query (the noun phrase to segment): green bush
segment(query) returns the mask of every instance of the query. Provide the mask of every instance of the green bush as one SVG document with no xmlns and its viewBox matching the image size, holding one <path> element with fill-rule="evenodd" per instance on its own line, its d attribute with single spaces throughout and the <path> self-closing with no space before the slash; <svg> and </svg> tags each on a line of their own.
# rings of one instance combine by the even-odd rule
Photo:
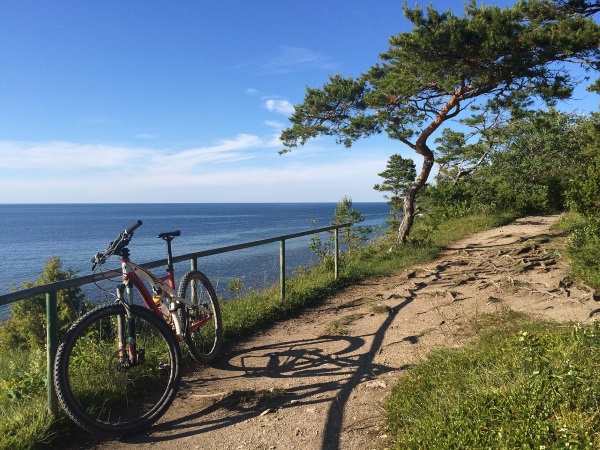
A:
<svg viewBox="0 0 600 450">
<path fill-rule="evenodd" d="M 514 210 L 521 214 L 542 213 L 552 213 L 565 210 L 567 206 L 580 212 L 597 211 L 600 206 L 600 148 L 596 137 L 600 128 L 597 117 L 586 118 L 552 109 L 529 114 L 495 128 L 488 153 L 475 165 L 465 171 L 460 170 L 465 160 L 469 160 L 469 150 L 476 147 L 469 145 L 449 146 L 452 141 L 440 140 L 442 152 L 453 148 L 452 158 L 442 157 L 440 161 L 444 166 L 436 178 L 436 185 L 428 188 L 425 203 L 427 209 L 446 218 L 456 218 L 484 208 L 495 208 L 501 210 Z M 453 133 L 445 133 L 451 137 Z"/>
<path fill-rule="evenodd" d="M 587 215 L 596 216 L 600 214 L 600 143 L 597 138 L 600 133 L 600 115 L 592 115 L 592 119 L 584 124 L 581 128 L 581 137 L 582 153 L 585 163 L 580 174 L 570 180 L 567 195 L 567 202 L 571 209 L 582 214 Z"/>
<path fill-rule="evenodd" d="M 339 230 L 339 239 L 340 249 L 348 255 L 358 250 L 368 239 L 369 234 L 374 230 L 370 227 L 355 225 L 364 221 L 364 216 L 357 210 L 353 207 L 352 198 L 345 196 L 339 201 L 334 213 L 334 220 L 331 225 L 346 223 L 354 224 L 353 226 L 344 228 Z M 309 246 L 311 250 L 317 257 L 320 263 L 325 265 L 329 268 L 333 267 L 334 261 L 333 250 L 334 252 L 334 232 L 330 230 L 328 240 L 323 240 L 319 234 L 314 235 L 311 237 Z"/>
<path fill-rule="evenodd" d="M 16 302 L 11 307 L 11 316 L 0 328 L 0 347 L 7 348 L 22 348 L 35 349 L 44 348 L 46 340 L 46 299 L 44 295 L 34 297 Z M 77 318 L 83 306 L 84 296 L 80 288 L 69 288 L 59 292 L 57 296 L 58 322 L 59 333 L 64 333 Z M 53 256 L 45 262 L 44 269 L 37 281 L 22 283 L 25 289 L 41 285 L 73 278 L 75 274 L 71 269 L 63 271 L 60 258 Z"/>
</svg>

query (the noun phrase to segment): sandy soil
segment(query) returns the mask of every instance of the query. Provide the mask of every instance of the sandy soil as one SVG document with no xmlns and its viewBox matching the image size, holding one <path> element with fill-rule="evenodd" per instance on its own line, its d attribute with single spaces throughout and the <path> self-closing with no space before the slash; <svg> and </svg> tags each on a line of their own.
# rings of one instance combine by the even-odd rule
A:
<svg viewBox="0 0 600 450">
<path fill-rule="evenodd" d="M 123 448 L 160 449 L 383 449 L 387 443 L 383 405 L 397 379 L 424 358 L 432 348 L 460 346 L 472 335 L 473 324 L 482 313 L 496 313 L 506 307 L 555 321 L 588 323 L 600 310 L 590 289 L 569 281 L 566 260 L 560 257 L 561 237 L 549 229 L 557 216 L 521 219 L 510 225 L 477 234 L 454 244 L 437 260 L 354 286 L 294 319 L 281 323 L 226 352 L 218 364 L 187 375 L 178 397 L 163 419 L 148 431 L 137 436 L 102 442 L 79 442 L 74 448 L 118 449 Z"/>
</svg>

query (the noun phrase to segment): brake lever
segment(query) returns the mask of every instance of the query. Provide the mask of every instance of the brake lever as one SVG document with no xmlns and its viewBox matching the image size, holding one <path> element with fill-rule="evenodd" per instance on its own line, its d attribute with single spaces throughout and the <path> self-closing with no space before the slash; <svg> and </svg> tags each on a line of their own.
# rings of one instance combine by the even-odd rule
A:
<svg viewBox="0 0 600 450">
<path fill-rule="evenodd" d="M 138 220 L 125 230 L 119 234 L 119 236 L 115 240 L 111 242 L 105 252 L 99 252 L 93 257 L 91 261 L 93 263 L 92 270 L 93 272 L 96 267 L 105 263 L 107 258 L 113 255 L 124 241 L 126 246 L 133 236 L 133 231 L 142 225 L 142 221 Z"/>
<path fill-rule="evenodd" d="M 96 267 L 103 264 L 106 260 L 107 255 L 106 252 L 99 252 L 90 260 L 92 261 L 93 265 L 91 270 L 94 271 Z"/>
</svg>

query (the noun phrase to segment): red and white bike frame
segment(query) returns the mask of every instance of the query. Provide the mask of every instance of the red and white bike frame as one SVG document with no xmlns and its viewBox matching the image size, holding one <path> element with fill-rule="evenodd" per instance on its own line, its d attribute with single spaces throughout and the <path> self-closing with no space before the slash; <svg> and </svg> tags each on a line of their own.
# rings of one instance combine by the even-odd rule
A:
<svg viewBox="0 0 600 450">
<path fill-rule="evenodd" d="M 175 312 L 181 303 L 190 307 L 195 306 L 208 315 L 211 311 L 199 305 L 193 305 L 185 299 L 178 297 L 175 288 L 174 271 L 171 269 L 167 270 L 167 275 L 160 278 L 138 265 L 130 261 L 129 258 L 122 258 L 121 262 L 122 268 L 122 279 L 125 287 L 126 303 L 132 304 L 134 295 L 133 288 L 134 286 L 139 293 L 147 307 L 153 310 L 160 316 L 164 316 L 165 312 L 161 308 L 161 304 L 154 301 L 153 297 L 158 296 L 166 298 L 168 305 L 168 310 L 169 314 L 166 318 L 172 320 L 177 337 L 180 338 L 184 331 L 184 327 L 181 321 L 180 315 Z M 147 288 L 142 279 L 148 282 L 152 290 L 152 294 Z M 194 328 L 200 327 L 203 323 L 198 324 L 194 324 Z"/>
</svg>

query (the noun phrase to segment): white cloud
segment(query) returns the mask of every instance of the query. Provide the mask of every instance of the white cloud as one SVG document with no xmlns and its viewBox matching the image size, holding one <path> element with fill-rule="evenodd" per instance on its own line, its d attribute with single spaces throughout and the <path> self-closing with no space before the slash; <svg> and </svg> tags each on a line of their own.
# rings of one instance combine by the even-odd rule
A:
<svg viewBox="0 0 600 450">
<path fill-rule="evenodd" d="M 271 138 L 265 139 L 253 135 L 239 134 L 236 138 L 223 140 L 214 145 L 175 152 L 171 151 L 146 148 L 124 147 L 104 145 L 82 144 L 60 141 L 45 142 L 39 143 L 0 141 L 0 169 L 23 170 L 45 169 L 49 171 L 70 172 L 79 172 L 83 170 L 97 170 L 119 168 L 139 171 L 141 167 L 149 167 L 151 171 L 164 172 L 189 170 L 200 164 L 237 161 L 254 157 L 243 151 L 268 145 Z"/>
<path fill-rule="evenodd" d="M 263 105 L 268 111 L 278 113 L 288 117 L 295 112 L 294 104 L 286 100 L 281 99 L 278 95 L 269 95 L 263 94 L 256 89 L 250 88 L 245 92 L 249 95 L 255 97 L 260 96 L 263 101 Z"/>
<path fill-rule="evenodd" d="M 276 121 L 268 120 L 264 122 L 267 126 L 274 128 L 278 130 L 282 130 L 285 126 L 282 122 Z"/>
<path fill-rule="evenodd" d="M 268 120 L 263 123 L 273 129 L 273 133 L 270 138 L 265 141 L 265 147 L 270 148 L 274 148 L 283 149 L 283 145 L 280 139 L 281 133 L 285 126 L 282 122 Z"/>
<path fill-rule="evenodd" d="M 256 136 L 244 134 L 240 134 L 234 139 L 229 139 L 223 140 L 216 145 L 194 149 L 190 149 L 171 154 L 162 153 L 154 155 L 154 166 L 157 171 L 164 172 L 167 170 L 174 171 L 187 171 L 198 165 L 209 163 L 221 162 L 221 163 L 252 159 L 253 155 L 243 153 L 243 150 L 259 147 L 265 144 L 263 140 Z"/>
<path fill-rule="evenodd" d="M 261 70 L 266 73 L 277 74 L 295 72 L 302 70 L 313 69 L 334 70 L 336 66 L 329 57 L 306 48 L 286 46 L 280 46 L 277 54 L 266 61 L 261 65 Z"/>
<path fill-rule="evenodd" d="M 276 112 L 288 116 L 294 113 L 294 105 L 286 100 L 269 99 L 265 101 L 265 108 L 271 112 Z"/>
<path fill-rule="evenodd" d="M 67 174 L 57 165 L 44 167 L 41 160 L 33 162 L 13 157 L 12 162 L 18 162 L 21 169 L 20 174 L 5 169 L 7 142 L 0 144 L 0 189 L 4 202 L 19 203 L 42 202 L 197 202 L 322 201 L 337 201 L 344 195 L 350 195 L 356 201 L 379 201 L 382 197 L 371 188 L 379 180 L 376 174 L 385 167 L 387 156 L 378 152 L 360 152 L 350 155 L 339 148 L 319 153 L 304 149 L 296 155 L 304 154 L 307 158 L 281 157 L 272 150 L 264 151 L 268 140 L 249 135 L 240 135 L 235 138 L 221 141 L 215 145 L 173 153 L 146 149 L 102 148 L 103 153 L 85 161 L 80 157 Z M 79 155 L 90 147 L 71 144 L 58 154 L 43 155 L 46 161 L 53 157 L 64 160 L 75 153 Z M 119 165 L 113 162 L 100 166 L 104 159 L 119 161 Z M 25 154 L 32 155 L 33 150 L 25 147 Z M 96 163 L 100 170 L 90 169 Z"/>
<path fill-rule="evenodd" d="M 338 64 L 332 61 L 329 56 L 316 52 L 306 48 L 289 46 L 279 46 L 273 54 L 264 58 L 260 61 L 244 62 L 239 63 L 236 67 L 237 69 L 248 70 L 261 75 L 276 75 L 302 72 L 309 70 L 320 70 L 330 72 L 338 70 Z M 252 88 L 245 91 L 251 95 L 258 95 L 260 91 Z"/>
<path fill-rule="evenodd" d="M 80 144 L 62 141 L 55 141 L 39 143 L 22 142 L 0 141 L 0 168 L 13 169 L 13 170 L 42 168 L 50 170 L 68 171 L 75 169 L 79 170 L 88 168 L 101 169 L 121 166 L 133 160 L 147 158 L 152 156 L 153 150 L 141 148 L 128 148 L 115 146 L 88 144 Z"/>
</svg>

